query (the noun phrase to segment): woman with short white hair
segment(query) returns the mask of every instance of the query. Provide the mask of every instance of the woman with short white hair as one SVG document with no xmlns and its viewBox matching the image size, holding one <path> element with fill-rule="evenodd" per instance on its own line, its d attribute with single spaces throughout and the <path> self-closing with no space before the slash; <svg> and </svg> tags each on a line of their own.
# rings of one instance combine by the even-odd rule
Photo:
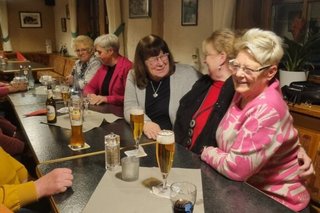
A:
<svg viewBox="0 0 320 213">
<path fill-rule="evenodd" d="M 299 176 L 299 165 L 297 159 L 297 155 L 300 145 L 297 131 L 293 126 L 293 120 L 289 112 L 287 105 L 283 99 L 279 85 L 279 81 L 275 78 L 278 68 L 278 64 L 283 55 L 282 40 L 274 32 L 257 29 L 251 29 L 244 34 L 235 45 L 237 53 L 236 58 L 229 61 L 229 65 L 232 72 L 232 76 L 235 89 L 235 95 L 229 108 L 219 125 L 216 136 L 218 147 L 205 147 L 201 155 L 201 159 L 209 164 L 222 174 L 231 179 L 239 181 L 246 181 L 282 204 L 295 211 L 301 211 L 308 207 L 310 196 L 302 180 Z"/>
<path fill-rule="evenodd" d="M 99 58 L 103 65 L 99 69 L 95 75 L 92 79 L 86 86 L 83 93 L 89 97 L 90 104 L 98 105 L 104 103 L 108 103 L 118 105 L 123 105 L 126 80 L 129 71 L 132 67 L 132 62 L 125 57 L 119 54 L 120 43 L 117 36 L 113 34 L 105 34 L 97 37 L 94 43 L 96 54 Z"/>
</svg>

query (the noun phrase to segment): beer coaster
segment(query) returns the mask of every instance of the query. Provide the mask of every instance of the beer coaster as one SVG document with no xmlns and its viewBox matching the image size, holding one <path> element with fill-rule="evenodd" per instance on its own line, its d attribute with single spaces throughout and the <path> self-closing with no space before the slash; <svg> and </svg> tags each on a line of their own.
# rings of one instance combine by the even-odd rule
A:
<svg viewBox="0 0 320 213">
<path fill-rule="evenodd" d="M 128 156 L 144 157 L 147 156 L 147 155 L 142 146 L 139 146 L 139 150 L 133 150 L 125 151 L 124 153 Z"/>
<path fill-rule="evenodd" d="M 77 151 L 90 148 L 90 144 L 89 146 L 86 142 L 82 148 L 72 148 L 69 144 L 68 146 L 71 150 L 76 151 Z"/>
</svg>

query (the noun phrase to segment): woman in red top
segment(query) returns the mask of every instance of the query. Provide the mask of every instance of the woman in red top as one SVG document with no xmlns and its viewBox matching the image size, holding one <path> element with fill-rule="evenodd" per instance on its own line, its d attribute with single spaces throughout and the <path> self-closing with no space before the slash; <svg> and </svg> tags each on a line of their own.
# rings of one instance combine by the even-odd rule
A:
<svg viewBox="0 0 320 213">
<path fill-rule="evenodd" d="M 94 104 L 98 105 L 102 103 L 109 103 L 119 105 L 123 105 L 126 80 L 129 71 L 132 67 L 132 62 L 127 59 L 119 54 L 119 50 L 120 46 L 119 42 L 118 37 L 112 34 L 108 34 L 97 37 L 94 43 L 97 55 L 103 64 L 98 70 L 94 76 L 89 83 L 85 86 L 84 91 L 84 95 L 87 95 L 89 98 L 90 104 Z"/>
</svg>

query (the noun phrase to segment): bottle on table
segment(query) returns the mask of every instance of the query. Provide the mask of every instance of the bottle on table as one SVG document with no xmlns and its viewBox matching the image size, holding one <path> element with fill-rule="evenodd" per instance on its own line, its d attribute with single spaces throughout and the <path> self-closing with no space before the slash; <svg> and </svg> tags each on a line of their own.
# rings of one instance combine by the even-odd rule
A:
<svg viewBox="0 0 320 213">
<path fill-rule="evenodd" d="M 53 93 L 51 85 L 49 84 L 47 87 L 48 92 L 48 96 L 46 101 L 47 115 L 47 122 L 50 123 L 56 123 L 57 121 L 57 116 L 56 105 L 55 101 L 53 97 Z"/>
<path fill-rule="evenodd" d="M 71 90 L 71 96 L 77 96 L 81 98 L 82 98 L 82 89 L 80 88 L 79 79 L 79 75 L 78 73 L 74 68 L 73 73 L 73 84 Z"/>
<path fill-rule="evenodd" d="M 35 84 L 35 81 L 33 76 L 32 71 L 31 65 L 28 65 L 28 89 L 33 89 Z"/>
</svg>

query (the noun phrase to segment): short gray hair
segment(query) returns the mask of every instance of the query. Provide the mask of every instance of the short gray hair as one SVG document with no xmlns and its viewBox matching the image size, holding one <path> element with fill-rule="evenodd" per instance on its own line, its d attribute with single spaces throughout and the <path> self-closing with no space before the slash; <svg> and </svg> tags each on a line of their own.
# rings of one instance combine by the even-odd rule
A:
<svg viewBox="0 0 320 213">
<path fill-rule="evenodd" d="M 118 53 L 119 49 L 120 49 L 120 45 L 119 40 L 117 36 L 113 34 L 105 34 L 96 38 L 94 42 L 94 46 L 98 46 L 106 50 L 111 49 Z"/>
<path fill-rule="evenodd" d="M 273 32 L 271 31 L 262 30 L 257 28 L 254 28 L 247 31 L 235 44 L 235 48 L 237 52 L 245 50 L 251 55 L 253 56 L 256 61 L 262 65 L 277 65 L 280 61 L 284 53 L 282 46 L 282 39 Z"/>
</svg>

